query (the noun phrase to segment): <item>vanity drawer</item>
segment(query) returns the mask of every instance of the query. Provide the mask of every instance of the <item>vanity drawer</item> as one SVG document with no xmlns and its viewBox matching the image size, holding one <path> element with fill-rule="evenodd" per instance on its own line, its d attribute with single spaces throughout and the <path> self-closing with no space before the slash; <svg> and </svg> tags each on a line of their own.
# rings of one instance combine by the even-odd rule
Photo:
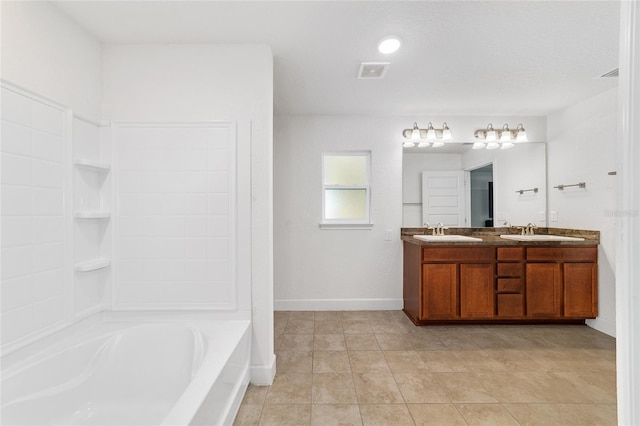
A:
<svg viewBox="0 0 640 426">
<path fill-rule="evenodd" d="M 521 277 L 523 274 L 523 263 L 497 263 L 497 275 L 500 277 Z"/>
<path fill-rule="evenodd" d="M 523 280 L 520 278 L 499 278 L 497 281 L 497 292 L 510 292 L 519 293 L 523 292 Z"/>
<path fill-rule="evenodd" d="M 528 261 L 590 261 L 594 262 L 597 261 L 597 247 L 572 247 L 568 248 L 554 247 L 529 247 L 527 249 L 527 253 L 526 257 Z"/>
<path fill-rule="evenodd" d="M 490 262 L 494 260 L 494 249 L 491 247 L 447 247 L 423 247 L 423 262 L 461 262 L 465 263 L 470 262 Z"/>
<path fill-rule="evenodd" d="M 518 261 L 524 259 L 524 251 L 523 247 L 497 247 L 497 257 L 498 261 Z"/>
</svg>

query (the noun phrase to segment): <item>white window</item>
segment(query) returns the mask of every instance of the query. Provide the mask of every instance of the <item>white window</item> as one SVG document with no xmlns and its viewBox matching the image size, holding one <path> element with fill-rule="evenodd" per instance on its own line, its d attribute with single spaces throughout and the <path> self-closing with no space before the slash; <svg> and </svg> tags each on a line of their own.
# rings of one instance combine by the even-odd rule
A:
<svg viewBox="0 0 640 426">
<path fill-rule="evenodd" d="M 336 152 L 323 154 L 323 180 L 322 227 L 331 227 L 335 225 L 342 227 L 349 225 L 356 227 L 370 227 L 370 152 Z"/>
</svg>

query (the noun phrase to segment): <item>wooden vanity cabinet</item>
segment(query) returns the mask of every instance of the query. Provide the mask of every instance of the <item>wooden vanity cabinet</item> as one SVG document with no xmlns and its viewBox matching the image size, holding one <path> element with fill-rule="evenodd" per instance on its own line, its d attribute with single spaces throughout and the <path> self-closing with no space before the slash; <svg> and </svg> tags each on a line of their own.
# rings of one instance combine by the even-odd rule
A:
<svg viewBox="0 0 640 426">
<path fill-rule="evenodd" d="M 565 322 L 597 317 L 597 246 L 508 246 L 418 245 L 404 242 L 404 310 L 416 324 L 426 324 L 430 322 L 501 321 L 548 321 Z"/>
<path fill-rule="evenodd" d="M 459 265 L 460 275 L 460 317 L 463 319 L 482 319 L 494 317 L 494 262 L 488 262 L 486 263 L 462 263 Z"/>
<path fill-rule="evenodd" d="M 595 318 L 597 314 L 597 247 L 528 247 L 526 256 L 527 262 L 526 280 L 527 286 L 527 316 L 533 318 L 539 317 L 548 318 Z"/>
<path fill-rule="evenodd" d="M 492 318 L 494 314 L 494 269 L 495 259 L 493 247 L 466 247 L 462 250 L 458 247 L 423 247 L 422 252 L 422 279 L 420 287 L 421 301 L 421 307 L 418 319 L 465 319 Z"/>
<path fill-rule="evenodd" d="M 531 318 L 559 318 L 562 314 L 562 283 L 561 268 L 559 264 L 555 263 L 526 263 L 526 280 L 527 284 L 526 291 L 527 316 Z"/>
<path fill-rule="evenodd" d="M 421 307 L 419 315 L 420 319 L 458 319 L 458 266 L 454 263 L 427 263 L 422 266 L 422 288 Z"/>
</svg>

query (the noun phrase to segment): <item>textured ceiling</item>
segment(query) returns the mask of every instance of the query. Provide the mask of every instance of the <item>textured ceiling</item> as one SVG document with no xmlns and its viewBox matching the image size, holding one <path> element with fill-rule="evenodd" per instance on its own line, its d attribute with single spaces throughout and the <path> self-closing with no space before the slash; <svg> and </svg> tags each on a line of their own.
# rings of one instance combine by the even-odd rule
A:
<svg viewBox="0 0 640 426">
<path fill-rule="evenodd" d="M 613 1 L 450 1 L 327 1 L 259 2 L 239 1 L 226 2 L 210 1 L 53 1 L 56 5 L 104 43 L 264 43 L 271 46 L 274 56 L 274 98 L 276 114 L 448 115 L 544 115 L 616 86 L 617 79 L 602 79 L 598 77 L 618 66 L 619 2 Z M 382 80 L 360 80 L 355 77 L 362 61 L 391 61 L 386 78 Z M 389 34 L 399 35 L 403 41 L 402 49 L 391 55 L 377 53 L 377 41 Z"/>
</svg>

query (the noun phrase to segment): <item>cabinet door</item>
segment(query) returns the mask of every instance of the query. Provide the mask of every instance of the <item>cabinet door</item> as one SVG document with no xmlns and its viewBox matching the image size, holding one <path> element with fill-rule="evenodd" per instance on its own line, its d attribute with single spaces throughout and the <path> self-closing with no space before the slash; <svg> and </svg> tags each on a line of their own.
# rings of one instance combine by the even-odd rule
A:
<svg viewBox="0 0 640 426">
<path fill-rule="evenodd" d="M 564 279 L 564 317 L 587 318 L 595 318 L 597 314 L 597 269 L 595 263 L 566 263 L 563 265 Z"/>
<path fill-rule="evenodd" d="M 460 316 L 463 318 L 490 318 L 494 317 L 494 279 L 493 264 L 460 264 Z"/>
<path fill-rule="evenodd" d="M 506 293 L 502 294 L 497 294 L 497 318 L 505 318 L 524 317 L 524 299 L 523 294 L 517 293 Z"/>
<path fill-rule="evenodd" d="M 453 319 L 457 318 L 457 264 L 423 264 L 423 283 L 421 319 Z"/>
<path fill-rule="evenodd" d="M 561 316 L 562 280 L 560 265 L 556 263 L 528 263 L 526 266 L 526 303 L 527 317 L 538 318 L 555 318 Z"/>
</svg>

